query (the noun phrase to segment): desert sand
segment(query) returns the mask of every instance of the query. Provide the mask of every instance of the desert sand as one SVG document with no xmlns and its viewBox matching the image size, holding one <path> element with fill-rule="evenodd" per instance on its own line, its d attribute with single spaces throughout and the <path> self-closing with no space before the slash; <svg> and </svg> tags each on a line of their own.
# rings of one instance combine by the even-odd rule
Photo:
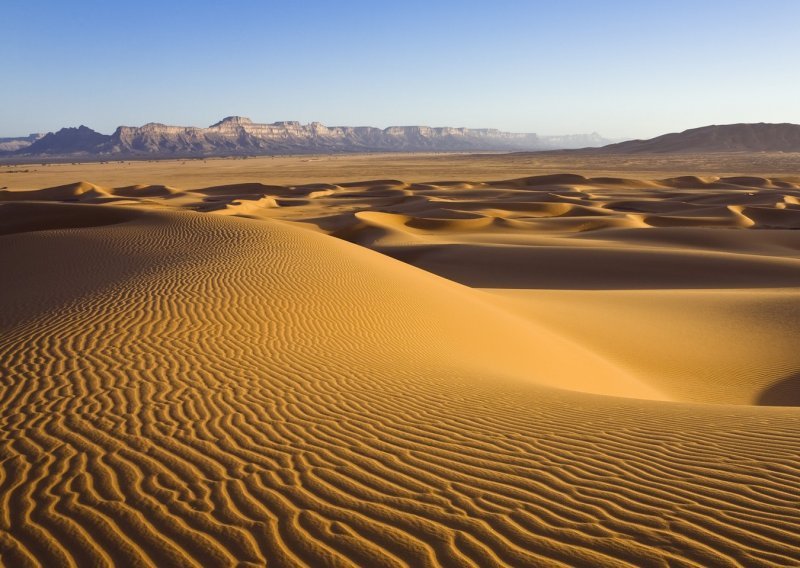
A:
<svg viewBox="0 0 800 568">
<path fill-rule="evenodd" d="M 33 172 L 1 173 L 0 243 L 0 564 L 7 566 L 731 566 L 797 566 L 800 562 L 800 375 L 800 178 L 772 174 L 789 162 L 755 172 L 733 162 L 709 174 L 712 161 L 670 162 L 659 175 L 648 175 L 644 164 L 584 163 L 567 174 L 529 175 L 495 176 L 539 171 L 523 157 L 397 157 L 381 170 L 375 157 L 356 158 L 325 176 L 325 163 L 293 162 L 269 177 L 236 167 L 268 168 L 267 160 L 209 160 L 206 164 L 52 165 Z"/>
<path fill-rule="evenodd" d="M 777 177 L 800 181 L 797 166 L 800 154 L 779 152 L 679 154 L 597 155 L 563 152 L 483 154 L 435 153 L 392 153 L 242 157 L 174 160 L 122 161 L 76 163 L 10 163 L 11 158 L 0 159 L 0 189 L 26 189 L 52 187 L 79 180 L 87 180 L 105 187 L 144 185 L 167 185 L 186 189 L 258 181 L 271 184 L 291 185 L 317 183 L 334 183 L 374 179 L 398 179 L 408 182 L 427 182 L 433 180 L 456 180 L 489 181 L 566 172 L 605 177 L 661 178 L 682 176 L 688 173 L 696 175 Z"/>
</svg>

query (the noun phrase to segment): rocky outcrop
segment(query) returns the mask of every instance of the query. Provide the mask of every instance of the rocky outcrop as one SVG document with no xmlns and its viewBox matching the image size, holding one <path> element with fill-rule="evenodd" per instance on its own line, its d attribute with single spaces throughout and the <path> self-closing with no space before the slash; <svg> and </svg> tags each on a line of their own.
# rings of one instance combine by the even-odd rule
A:
<svg viewBox="0 0 800 568">
<path fill-rule="evenodd" d="M 37 132 L 25 137 L 12 137 L 0 138 L 0 155 L 20 151 L 28 147 L 45 135 Z"/>
<path fill-rule="evenodd" d="M 417 126 L 403 126 L 386 128 L 337 126 L 329 127 L 317 122 L 306 124 L 290 121 L 261 124 L 244 117 L 230 116 L 206 128 L 174 126 L 157 123 L 149 123 L 139 127 L 119 126 L 112 135 L 103 135 L 84 126 L 64 129 L 48 135 L 15 153 L 22 156 L 67 156 L 80 155 L 98 157 L 176 157 L 232 155 L 257 155 L 303 153 L 400 151 L 514 151 L 562 148 L 585 144 L 587 137 L 542 137 L 532 134 L 503 132 L 495 129 L 477 129 Z M 595 135 L 589 135 L 589 143 L 608 142 Z"/>
</svg>

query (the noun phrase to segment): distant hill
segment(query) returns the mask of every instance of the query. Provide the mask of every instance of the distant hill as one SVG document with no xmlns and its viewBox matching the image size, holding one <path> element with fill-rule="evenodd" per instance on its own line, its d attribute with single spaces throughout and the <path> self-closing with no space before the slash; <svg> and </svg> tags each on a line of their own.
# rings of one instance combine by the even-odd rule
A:
<svg viewBox="0 0 800 568">
<path fill-rule="evenodd" d="M 29 146 L 16 152 L 28 155 L 51 155 L 70 154 L 76 151 L 86 151 L 97 147 L 105 143 L 108 137 L 85 126 L 74 128 L 63 128 L 56 133 L 49 133 L 35 141 Z"/>
<path fill-rule="evenodd" d="M 662 153 L 761 152 L 800 152 L 800 125 L 788 123 L 755 123 L 749 124 L 742 123 L 726 125 L 714 125 L 691 129 L 678 133 L 670 133 L 646 140 L 632 140 L 604 146 L 600 148 L 583 150 L 589 153 L 613 153 L 617 154 Z"/>
<path fill-rule="evenodd" d="M 293 121 L 264 124 L 254 123 L 248 118 L 231 116 L 206 128 L 175 126 L 153 123 L 138 127 L 119 126 L 112 135 L 101 134 L 87 127 L 63 128 L 4 155 L 22 158 L 94 158 L 177 157 L 349 152 L 458 151 L 528 151 L 598 146 L 610 142 L 597 134 L 556 136 L 541 136 L 531 133 L 513 133 L 490 129 L 414 126 L 403 126 L 381 129 L 373 127 L 328 127 L 317 122 L 304 125 Z"/>
</svg>

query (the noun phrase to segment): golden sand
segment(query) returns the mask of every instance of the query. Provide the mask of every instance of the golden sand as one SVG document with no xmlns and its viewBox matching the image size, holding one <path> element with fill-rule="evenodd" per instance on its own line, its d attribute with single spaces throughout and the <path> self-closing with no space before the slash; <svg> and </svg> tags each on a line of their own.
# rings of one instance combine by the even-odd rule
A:
<svg viewBox="0 0 800 568">
<path fill-rule="evenodd" d="M 135 185 L 124 174 L 117 184 L 83 182 L 0 192 L 0 565 L 17 566 L 775 566 L 800 565 L 800 350 L 796 349 L 800 304 L 800 183 L 789 177 L 673 176 L 651 179 L 567 174 L 472 182 L 383 181 L 295 184 L 245 182 Z"/>
</svg>

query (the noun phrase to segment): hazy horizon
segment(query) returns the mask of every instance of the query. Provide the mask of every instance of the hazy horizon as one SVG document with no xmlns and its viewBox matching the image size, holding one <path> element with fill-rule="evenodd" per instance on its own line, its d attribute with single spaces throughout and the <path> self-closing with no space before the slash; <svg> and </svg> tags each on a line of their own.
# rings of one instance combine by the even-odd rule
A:
<svg viewBox="0 0 800 568">
<path fill-rule="evenodd" d="M 229 115 L 247 116 L 257 122 L 288 120 L 354 126 L 422 125 L 485 128 L 550 135 L 598 132 L 607 138 L 644 138 L 711 124 L 750 122 L 800 122 L 797 76 L 786 70 L 794 68 L 793 27 L 800 13 L 800 5 L 792 2 L 677 2 L 656 7 L 618 1 L 600 4 L 584 1 L 551 2 L 439 3 L 435 6 L 414 2 L 390 7 L 363 2 L 283 4 L 240 1 L 224 5 L 178 1 L 164 7 L 150 1 L 123 4 L 88 1 L 68 5 L 49 0 L 32 1 L 5 6 L 6 86 L 0 95 L 0 137 L 24 136 L 82 124 L 107 134 L 120 125 L 138 126 L 148 122 L 205 127 Z M 743 41 L 738 35 L 759 34 L 759 41 Z"/>
<path fill-rule="evenodd" d="M 154 121 L 138 124 L 120 124 L 107 130 L 100 130 L 86 123 L 63 125 L 45 130 L 23 134 L 6 135 L 0 132 L 0 138 L 20 138 L 38 134 L 43 134 L 56 132 L 64 128 L 73 128 L 86 127 L 104 135 L 111 135 L 120 127 L 140 127 L 150 123 L 189 128 L 208 128 L 228 118 L 238 117 L 251 119 L 253 123 L 264 124 L 296 121 L 292 119 L 262 120 L 249 116 L 238 114 L 229 114 L 208 124 L 178 124 Z M 630 136 L 608 137 L 601 132 L 593 131 L 571 132 L 555 132 L 509 131 L 507 132 L 529 133 L 544 137 L 566 136 L 573 135 L 579 136 L 583 135 L 588 136 L 595 134 L 602 135 L 609 140 L 618 141 L 634 140 L 636 138 Z M 393 127 L 404 127 L 419 126 L 437 128 L 441 127 L 462 128 L 464 125 L 454 124 L 432 124 L 390 124 L 378 126 L 370 124 L 323 124 L 329 128 L 344 127 L 373 127 L 383 129 Z M 645 138 L 651 138 L 675 132 L 676 131 L 664 131 Z M 477 129 L 492 129 L 492 126 L 470 126 L 464 128 Z M 707 126 L 713 126 L 711 123 L 684 128 L 679 131 Z M 304 125 L 316 121 L 300 122 Z"/>
</svg>

